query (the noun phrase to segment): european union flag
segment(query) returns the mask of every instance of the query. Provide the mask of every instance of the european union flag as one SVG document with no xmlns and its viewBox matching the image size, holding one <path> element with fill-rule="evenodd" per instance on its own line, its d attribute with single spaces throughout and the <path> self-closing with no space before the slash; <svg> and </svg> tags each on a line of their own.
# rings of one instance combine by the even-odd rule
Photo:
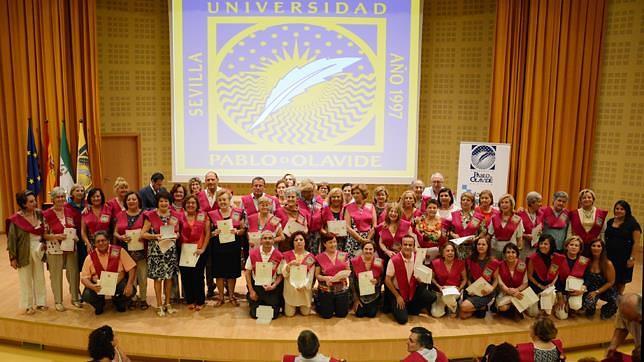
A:
<svg viewBox="0 0 644 362">
<path fill-rule="evenodd" d="M 38 196 L 41 188 L 41 179 L 39 170 L 38 155 L 36 147 L 32 127 L 32 123 L 30 118 L 29 120 L 28 136 L 27 159 L 27 189 L 32 191 Z"/>
</svg>

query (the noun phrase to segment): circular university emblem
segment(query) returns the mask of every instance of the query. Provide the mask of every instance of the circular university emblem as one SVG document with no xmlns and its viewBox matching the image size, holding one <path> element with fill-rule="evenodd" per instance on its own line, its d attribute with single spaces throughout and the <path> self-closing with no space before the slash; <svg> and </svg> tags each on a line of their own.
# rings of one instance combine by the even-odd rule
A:
<svg viewBox="0 0 644 362">
<path fill-rule="evenodd" d="M 479 169 L 486 170 L 491 168 L 495 163 L 495 150 L 491 147 L 487 145 L 480 145 L 473 148 L 471 155 L 471 161 L 473 166 Z"/>
</svg>

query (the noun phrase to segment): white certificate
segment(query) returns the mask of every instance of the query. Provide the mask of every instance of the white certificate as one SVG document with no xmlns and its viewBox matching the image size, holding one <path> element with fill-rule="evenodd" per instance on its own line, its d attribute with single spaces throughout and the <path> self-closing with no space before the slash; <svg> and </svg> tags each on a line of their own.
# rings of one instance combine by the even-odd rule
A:
<svg viewBox="0 0 644 362">
<path fill-rule="evenodd" d="M 270 262 L 257 262 L 255 265 L 255 278 L 254 276 L 256 286 L 261 286 L 268 285 L 272 284 L 272 274 L 273 264 Z"/>
<path fill-rule="evenodd" d="M 554 286 L 550 286 L 540 293 L 540 300 L 541 306 L 540 304 L 541 309 L 545 310 L 549 310 L 553 307 L 556 297 L 555 290 L 556 292 L 556 290 Z"/>
<path fill-rule="evenodd" d="M 130 237 L 131 240 L 128 243 L 128 251 L 137 251 L 142 250 L 144 249 L 144 245 L 142 241 L 140 240 L 141 234 L 141 229 L 136 229 L 132 230 L 127 230 L 125 231 L 125 235 Z"/>
<path fill-rule="evenodd" d="M 268 324 L 272 321 L 273 315 L 273 308 L 269 306 L 264 305 L 260 305 L 256 310 L 256 318 L 257 316 L 256 323 L 259 324 Z"/>
<path fill-rule="evenodd" d="M 579 291 L 583 290 L 584 282 L 584 280 L 582 279 L 571 276 L 569 276 L 566 280 L 566 291 Z"/>
<path fill-rule="evenodd" d="M 335 234 L 336 236 L 345 237 L 347 236 L 347 228 L 346 221 L 342 220 L 333 220 L 331 221 L 327 221 L 327 226 L 328 232 Z"/>
<path fill-rule="evenodd" d="M 460 292 L 456 286 L 446 286 L 441 289 L 441 292 L 444 297 L 449 296 L 459 296 L 460 294 Z"/>
<path fill-rule="evenodd" d="M 99 283 L 98 284 L 102 287 L 98 293 L 100 295 L 113 296 L 115 295 L 118 278 L 118 273 L 112 272 L 102 271 L 100 277 Z"/>
<path fill-rule="evenodd" d="M 483 295 L 483 290 L 485 290 L 492 291 L 492 286 L 482 277 L 480 277 L 466 289 L 468 293 L 477 296 L 482 297 Z"/>
<path fill-rule="evenodd" d="M 46 251 L 48 255 L 56 255 L 63 254 L 63 252 L 60 247 L 60 242 L 57 240 L 47 240 L 46 243 L 47 250 Z"/>
<path fill-rule="evenodd" d="M 176 235 L 174 231 L 174 225 L 162 225 L 160 229 L 161 238 L 164 239 L 175 239 Z"/>
<path fill-rule="evenodd" d="M 161 252 L 161 253 L 165 253 L 167 251 L 174 245 L 175 241 L 174 239 L 164 239 L 157 241 L 157 243 Z"/>
<path fill-rule="evenodd" d="M 307 278 L 308 274 L 307 267 L 306 265 L 291 265 L 289 271 L 289 281 L 292 286 L 296 288 L 301 288 L 306 286 L 308 282 Z"/>
<path fill-rule="evenodd" d="M 505 295 L 501 297 L 497 296 L 496 299 L 496 304 L 497 306 L 501 306 L 506 305 L 512 303 L 512 301 L 513 297 L 509 295 Z"/>
<path fill-rule="evenodd" d="M 512 303 L 520 313 L 522 312 L 539 301 L 539 298 L 532 289 L 533 288 L 528 287 L 521 292 L 523 296 L 520 300 L 515 297 L 512 297 L 511 300 Z"/>
<path fill-rule="evenodd" d="M 75 248 L 75 243 L 77 238 L 76 229 L 74 228 L 65 228 L 64 230 L 64 234 L 67 235 L 65 239 L 61 241 L 61 243 L 60 247 L 62 251 L 66 251 L 73 252 Z"/>
<path fill-rule="evenodd" d="M 453 239 L 448 240 L 452 242 L 457 246 L 465 242 L 473 239 L 475 237 L 471 236 L 467 236 L 465 237 L 461 237 L 454 239 Z"/>
<path fill-rule="evenodd" d="M 421 282 L 427 284 L 431 284 L 433 273 L 432 269 L 431 269 L 425 265 L 421 264 L 417 264 L 414 268 L 414 276 Z"/>
<path fill-rule="evenodd" d="M 359 292 L 360 296 L 371 295 L 375 293 L 375 286 L 372 282 L 373 276 L 372 270 L 368 271 L 362 272 L 358 274 L 358 278 Z"/>
<path fill-rule="evenodd" d="M 249 240 L 249 244 L 251 248 L 257 247 L 260 245 L 261 241 L 261 232 L 249 232 L 248 235 Z"/>
<path fill-rule="evenodd" d="M 229 220 L 221 220 L 217 221 L 217 227 L 220 231 L 219 236 L 219 240 L 220 244 L 224 244 L 236 241 L 235 240 L 235 234 L 232 230 L 233 226 L 232 220 L 228 219 Z"/>
<path fill-rule="evenodd" d="M 338 272 L 331 278 L 331 282 L 339 282 L 349 277 L 351 273 L 351 271 L 349 270 L 342 270 Z"/>
<path fill-rule="evenodd" d="M 533 248 L 537 246 L 539 237 L 541 233 L 542 229 L 542 225 L 540 223 L 539 225 L 533 228 L 532 230 L 531 237 L 532 235 L 531 245 Z"/>
<path fill-rule="evenodd" d="M 306 226 L 299 223 L 293 220 L 289 220 L 286 225 L 285 228 L 284 232 L 288 237 L 297 231 L 300 231 L 307 232 L 308 230 Z"/>
<path fill-rule="evenodd" d="M 191 243 L 183 243 L 181 247 L 181 252 L 179 266 L 188 267 L 195 267 L 200 256 L 201 255 L 195 255 L 197 248 L 197 244 Z"/>
</svg>

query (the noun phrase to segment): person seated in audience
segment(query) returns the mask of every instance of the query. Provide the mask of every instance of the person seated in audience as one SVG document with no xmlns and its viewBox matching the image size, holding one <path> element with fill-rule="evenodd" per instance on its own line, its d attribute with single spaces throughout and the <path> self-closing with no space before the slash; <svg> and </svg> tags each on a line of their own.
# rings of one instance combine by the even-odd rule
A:
<svg viewBox="0 0 644 362">
<path fill-rule="evenodd" d="M 524 229 L 523 238 L 524 242 L 520 257 L 524 259 L 533 254 L 537 246 L 538 240 L 538 235 L 543 227 L 543 213 L 541 209 L 543 197 L 537 191 L 530 191 L 526 196 L 526 203 L 527 207 L 525 209 L 521 208 L 517 209 L 517 214 L 521 217 Z"/>
<path fill-rule="evenodd" d="M 548 234 L 542 234 L 539 239 L 537 251 L 528 258 L 528 277 L 529 285 L 537 295 L 552 286 L 556 284 L 558 273 L 558 265 L 552 261 L 552 256 L 555 250 L 555 242 L 553 237 Z M 536 317 L 539 313 L 539 307 L 546 312 L 549 316 L 556 298 L 555 292 L 546 296 L 542 296 L 539 303 L 536 303 L 527 309 L 527 314 L 531 317 Z M 545 301 L 549 301 L 545 304 L 541 304 Z"/>
<path fill-rule="evenodd" d="M 252 318 L 257 318 L 257 308 L 261 305 L 270 306 L 273 310 L 273 320 L 279 316 L 281 306 L 282 290 L 282 283 L 283 278 L 279 267 L 283 259 L 283 255 L 274 246 L 274 234 L 270 231 L 263 231 L 261 237 L 261 247 L 257 248 L 251 250 L 245 266 L 245 278 L 248 291 L 247 299 L 249 304 L 250 309 L 249 313 Z M 272 264 L 272 275 L 270 284 L 260 285 L 255 285 L 255 273 L 257 264 L 261 262 Z"/>
<path fill-rule="evenodd" d="M 432 283 L 438 291 L 435 305 L 431 309 L 431 315 L 437 318 L 444 316 L 447 307 L 451 313 L 455 313 L 457 309 L 460 295 L 454 296 L 455 295 L 444 296 L 442 292 L 445 287 L 452 286 L 457 288 L 461 293 L 467 281 L 467 274 L 464 261 L 456 258 L 456 247 L 452 242 L 448 242 L 440 248 L 440 257 L 433 260 L 431 265 L 433 270 L 433 274 Z"/>
<path fill-rule="evenodd" d="M 105 302 L 105 295 L 98 295 L 101 289 L 100 281 L 102 272 L 118 273 L 116 289 L 112 301 L 118 312 L 125 312 L 130 299 L 136 294 L 136 289 L 134 285 L 136 278 L 136 264 L 129 254 L 120 247 L 116 245 L 110 245 L 106 232 L 100 231 L 93 236 L 95 243 L 95 250 L 92 250 L 86 258 L 80 275 L 81 282 L 85 287 L 82 295 L 84 302 L 91 304 L 95 309 L 95 315 L 103 314 Z"/>
<path fill-rule="evenodd" d="M 494 276 L 499 263 L 491 254 L 490 240 L 486 238 L 482 238 L 477 241 L 470 257 L 466 261 L 467 278 L 468 280 L 467 284 L 470 285 L 477 281 L 479 278 L 483 278 L 490 286 L 482 289 L 480 295 L 470 294 L 465 290 L 463 301 L 460 306 L 460 319 L 467 319 L 473 315 L 479 318 L 484 318 L 490 302 L 492 302 L 498 281 Z"/>
<path fill-rule="evenodd" d="M 553 321 L 548 318 L 543 317 L 538 319 L 530 326 L 530 335 L 532 342 L 518 344 L 517 349 L 519 353 L 520 362 L 550 362 L 565 361 L 565 356 L 561 340 L 555 339 L 558 331 Z"/>
<path fill-rule="evenodd" d="M 614 285 L 615 281 L 615 269 L 612 263 L 607 257 L 606 247 L 604 243 L 600 238 L 590 243 L 590 263 L 584 277 L 584 284 L 587 288 L 583 298 L 583 307 L 587 316 L 592 316 L 595 312 L 597 303 L 600 299 L 606 302 L 600 309 L 600 315 L 601 319 L 607 319 L 612 317 L 617 311 L 617 291 Z"/>
<path fill-rule="evenodd" d="M 337 250 L 337 241 L 333 236 L 323 241 L 324 251 L 316 256 L 317 264 L 315 274 L 318 285 L 318 291 L 316 309 L 317 313 L 323 318 L 327 319 L 334 316 L 342 318 L 348 314 L 350 293 L 348 280 L 348 276 L 340 278 L 337 274 L 346 271 L 350 270 L 348 254 Z"/>
<path fill-rule="evenodd" d="M 508 316 L 513 315 L 521 316 L 518 311 L 511 302 L 511 297 L 519 299 L 524 298 L 522 293 L 528 286 L 527 267 L 526 263 L 519 258 L 519 248 L 514 244 L 506 244 L 503 251 L 504 257 L 503 261 L 499 263 L 499 265 L 495 273 L 495 277 L 498 283 L 498 291 L 495 302 L 495 306 L 499 314 Z"/>
<path fill-rule="evenodd" d="M 633 336 L 634 346 L 632 353 L 633 362 L 636 360 L 641 361 L 641 345 L 642 299 L 641 294 L 631 293 L 627 293 L 619 297 L 619 307 L 615 322 L 615 329 L 611 340 L 607 350 L 607 357 L 611 358 L 617 354 L 617 350 L 625 341 L 629 333 Z"/>
<path fill-rule="evenodd" d="M 384 263 L 382 259 L 378 258 L 375 252 L 375 242 L 369 241 L 362 246 L 362 253 L 351 260 L 352 274 L 351 282 L 353 293 L 355 315 L 360 318 L 365 317 L 372 318 L 376 316 L 380 302 L 380 297 L 382 286 L 382 282 Z M 373 284 L 375 292 L 371 294 L 364 295 L 360 295 L 360 273 L 371 271 L 373 277 L 369 282 Z"/>
<path fill-rule="evenodd" d="M 309 315 L 311 311 L 312 289 L 314 282 L 315 266 L 316 264 L 314 255 L 306 250 L 306 234 L 302 231 L 295 231 L 292 235 L 294 249 L 283 253 L 283 258 L 282 273 L 284 280 L 283 296 L 285 304 L 284 307 L 284 312 L 287 317 L 291 317 L 295 315 L 297 309 L 299 308 L 301 315 Z M 295 268 L 301 266 L 306 267 L 306 281 L 303 285 L 295 284 L 291 279 L 291 271 Z"/>
<path fill-rule="evenodd" d="M 285 362 L 304 362 L 308 361 L 313 362 L 346 362 L 344 359 L 336 359 L 332 357 L 328 357 L 318 352 L 320 345 L 318 338 L 312 330 L 302 330 L 299 335 L 297 341 L 299 356 L 291 355 L 284 355 L 282 361 Z"/>
<path fill-rule="evenodd" d="M 447 356 L 441 351 L 434 347 L 433 339 L 431 331 L 423 327 L 415 327 L 410 330 L 410 335 L 407 341 L 407 351 L 410 354 L 401 361 L 403 362 L 448 362 Z"/>
<path fill-rule="evenodd" d="M 385 284 L 389 291 L 393 296 L 391 309 L 395 320 L 400 324 L 407 323 L 409 315 L 417 315 L 425 308 L 429 313 L 432 304 L 436 299 L 435 293 L 431 290 L 429 285 L 420 282 L 415 275 L 414 270 L 416 253 L 414 252 L 415 238 L 409 234 L 402 237 L 402 247 L 401 251 L 393 256 L 387 265 L 385 277 Z"/>
<path fill-rule="evenodd" d="M 91 362 L 128 362 L 132 360 L 118 347 L 118 340 L 111 327 L 107 325 L 105 325 L 94 330 L 89 334 L 88 343 L 88 353 L 92 359 Z"/>
<path fill-rule="evenodd" d="M 491 344 L 486 348 L 484 356 L 476 362 L 519 362 L 519 354 L 515 346 L 507 342 L 505 342 L 498 345 Z"/>
<path fill-rule="evenodd" d="M 566 239 L 570 222 L 569 217 L 569 210 L 565 208 L 565 206 L 569 199 L 568 194 L 563 191 L 558 191 L 553 194 L 553 202 L 552 206 L 542 207 L 543 221 L 543 228 L 542 232 L 545 234 L 549 234 L 554 238 L 556 251 L 563 251 L 563 244 Z"/>
<path fill-rule="evenodd" d="M 569 312 L 573 312 L 582 308 L 582 296 L 584 293 L 584 289 L 574 290 L 567 290 L 568 278 L 576 278 L 583 281 L 584 275 L 589 264 L 589 259 L 581 255 L 583 250 L 583 244 L 581 239 L 577 236 L 571 236 L 564 244 L 565 254 L 555 253 L 552 258 L 554 263 L 558 264 L 558 276 L 556 284 L 557 294 L 557 303 L 555 306 L 555 316 L 560 319 L 567 319 Z"/>
</svg>

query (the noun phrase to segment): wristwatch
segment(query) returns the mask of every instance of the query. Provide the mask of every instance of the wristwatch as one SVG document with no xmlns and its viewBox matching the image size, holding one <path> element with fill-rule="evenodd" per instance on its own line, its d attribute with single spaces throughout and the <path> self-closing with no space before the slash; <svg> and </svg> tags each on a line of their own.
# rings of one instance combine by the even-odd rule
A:
<svg viewBox="0 0 644 362">
<path fill-rule="evenodd" d="M 631 256 L 631 258 L 630 256 L 628 260 L 633 261 L 634 261 L 634 257 Z"/>
</svg>

